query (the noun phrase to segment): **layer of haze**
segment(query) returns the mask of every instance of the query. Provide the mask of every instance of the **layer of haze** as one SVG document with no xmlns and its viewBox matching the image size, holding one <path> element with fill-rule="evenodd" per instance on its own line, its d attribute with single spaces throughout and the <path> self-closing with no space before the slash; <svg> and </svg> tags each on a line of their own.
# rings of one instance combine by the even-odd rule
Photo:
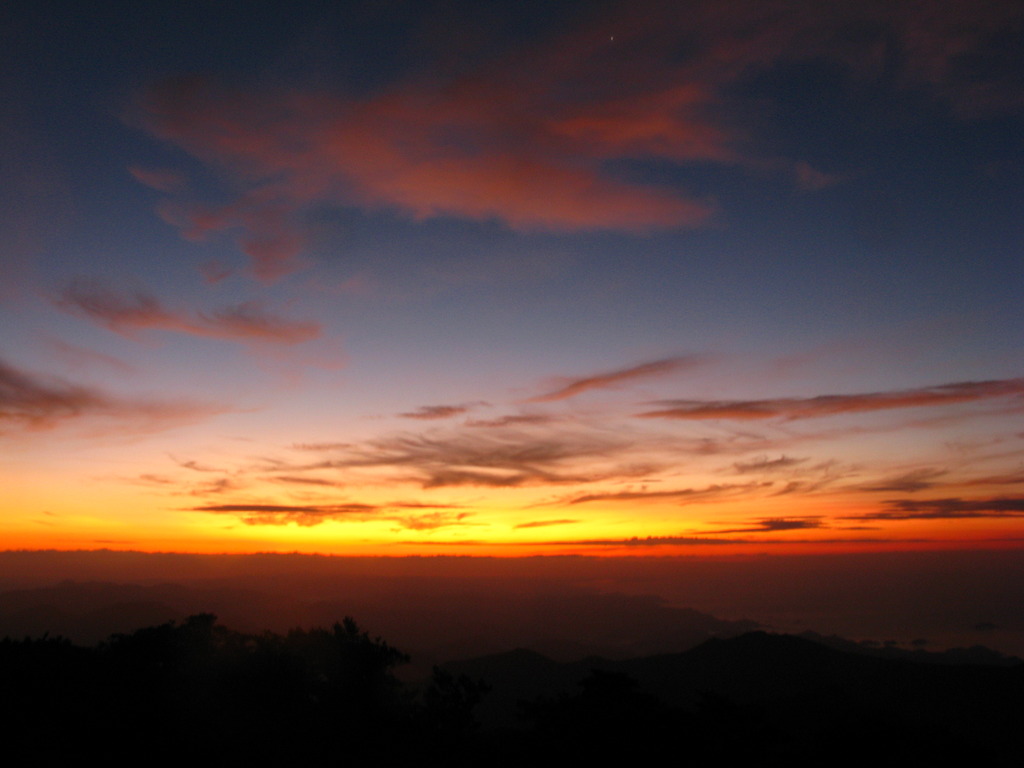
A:
<svg viewBox="0 0 1024 768">
<path fill-rule="evenodd" d="M 1024 656 L 1024 558 L 1019 551 L 987 552 L 974 551 L 733 558 L 596 558 L 574 557 L 506 558 L 349 558 L 284 555 L 213 556 L 103 552 L 0 552 L 0 635 L 62 635 L 80 642 L 96 642 L 113 633 L 184 618 L 196 612 L 214 612 L 226 626 L 254 632 L 331 624 L 350 614 L 365 628 L 412 654 L 415 668 L 428 670 L 431 663 L 527 647 L 567 661 L 594 655 L 617 658 L 681 651 L 713 636 L 728 636 L 758 628 L 791 633 L 810 631 L 916 651 L 980 645 Z"/>
</svg>

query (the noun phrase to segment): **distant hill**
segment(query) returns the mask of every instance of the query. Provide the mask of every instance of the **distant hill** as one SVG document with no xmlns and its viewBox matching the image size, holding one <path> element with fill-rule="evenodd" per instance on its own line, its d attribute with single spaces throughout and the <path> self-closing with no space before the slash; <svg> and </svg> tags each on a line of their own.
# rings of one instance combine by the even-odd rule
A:
<svg viewBox="0 0 1024 768">
<path fill-rule="evenodd" d="M 0 592 L 0 637 L 61 636 L 86 645 L 97 643 L 110 635 L 206 612 L 216 614 L 224 624 L 246 632 L 285 631 L 293 627 L 326 626 L 349 614 L 413 654 L 412 676 L 428 674 L 432 665 L 454 658 L 499 652 L 515 646 L 529 647 L 564 662 L 596 655 L 611 658 L 625 658 L 690 648 L 713 636 L 735 636 L 759 627 L 753 621 L 727 621 L 695 610 L 672 607 L 651 596 L 567 593 L 545 594 L 508 592 L 498 601 L 489 592 L 447 589 L 428 590 L 421 585 L 381 583 L 371 594 L 340 579 L 317 581 L 315 593 L 309 584 L 247 587 L 244 578 L 187 585 L 163 583 L 149 585 L 66 581 L 51 586 Z"/>
<path fill-rule="evenodd" d="M 957 647 L 939 651 L 929 651 L 922 648 L 908 649 L 894 645 L 860 642 L 855 642 L 835 635 L 825 636 L 812 631 L 801 632 L 800 637 L 843 651 L 882 658 L 897 659 L 927 663 L 960 665 L 965 664 L 1004 666 L 1014 666 L 1022 662 L 1020 658 L 1004 654 L 982 645 L 976 645 L 966 648 Z"/>
<path fill-rule="evenodd" d="M 522 727 L 520 702 L 577 695 L 583 682 L 596 671 L 626 676 L 637 683 L 639 691 L 652 695 L 669 706 L 691 711 L 710 697 L 774 712 L 776 717 L 789 717 L 824 723 L 830 718 L 861 717 L 873 713 L 908 724 L 949 721 L 954 733 L 972 730 L 994 736 L 1024 712 L 1024 662 L 1000 656 L 1000 665 L 951 664 L 948 655 L 920 653 L 912 660 L 882 658 L 864 653 L 840 650 L 807 638 L 756 632 L 728 639 L 714 638 L 684 652 L 624 660 L 592 659 L 561 664 L 524 650 L 449 663 L 446 667 L 453 673 L 483 680 L 494 689 L 477 712 L 489 727 Z"/>
</svg>

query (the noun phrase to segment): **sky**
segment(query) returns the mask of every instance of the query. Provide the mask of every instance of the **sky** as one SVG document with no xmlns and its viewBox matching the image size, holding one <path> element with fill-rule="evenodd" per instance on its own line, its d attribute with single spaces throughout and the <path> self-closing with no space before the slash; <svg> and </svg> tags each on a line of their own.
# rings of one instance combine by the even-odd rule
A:
<svg viewBox="0 0 1024 768">
<path fill-rule="evenodd" d="M 0 11 L 0 329 L 0 548 L 393 555 L 647 555 L 794 554 L 1020 547 L 1024 538 L 1024 4 L 949 0 L 830 3 L 771 0 L 586 2 L 114 3 L 79 5 L 14 0 Z"/>
</svg>

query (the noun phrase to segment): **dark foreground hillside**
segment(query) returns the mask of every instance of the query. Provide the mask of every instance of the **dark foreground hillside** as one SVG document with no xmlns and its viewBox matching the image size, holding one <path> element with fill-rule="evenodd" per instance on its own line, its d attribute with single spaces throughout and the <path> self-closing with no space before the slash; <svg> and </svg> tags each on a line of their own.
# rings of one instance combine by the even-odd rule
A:
<svg viewBox="0 0 1024 768">
<path fill-rule="evenodd" d="M 330 629 L 294 630 L 285 635 L 248 635 L 217 626 L 213 615 L 206 614 L 121 635 L 90 649 L 52 638 L 0 642 L 0 690 L 4 691 L 0 723 L 3 747 L 15 765 L 42 764 L 64 765 L 90 755 L 122 765 L 155 758 L 198 764 L 285 764 L 298 759 L 333 765 L 359 761 L 401 762 L 414 747 L 436 749 L 441 739 L 449 741 L 461 736 L 470 721 L 473 687 L 459 688 L 459 683 L 439 670 L 434 682 L 417 697 L 394 678 L 393 668 L 408 658 L 382 640 L 369 638 L 350 618 Z"/>
<path fill-rule="evenodd" d="M 454 673 L 487 680 L 493 690 L 476 710 L 484 725 L 509 730 L 525 718 L 533 730 L 527 737 L 567 753 L 579 748 L 599 757 L 630 743 L 634 751 L 654 758 L 662 747 L 707 760 L 750 759 L 762 764 L 839 765 L 872 763 L 922 765 L 926 759 L 957 758 L 989 765 L 1018 765 L 1024 742 L 1024 665 L 955 665 L 935 654 L 938 663 L 885 658 L 841 651 L 802 638 L 757 632 L 730 639 L 714 639 L 683 653 L 620 661 L 596 660 L 561 665 L 524 650 L 447 665 Z"/>
<path fill-rule="evenodd" d="M 1023 667 L 944 666 L 846 653 L 801 638 L 754 633 L 728 640 L 712 640 L 685 653 L 630 660 L 558 664 L 525 650 L 447 666 L 421 687 L 399 683 L 392 672 L 406 655 L 363 632 L 349 619 L 330 628 L 247 635 L 218 626 L 211 614 L 115 636 L 91 649 L 53 638 L 0 641 L 0 735 L 8 765 L 64 765 L 91 757 L 120 764 L 142 761 L 263 765 L 306 761 L 321 765 L 405 765 L 440 761 L 448 765 L 531 765 L 539 755 L 606 764 L 622 759 L 684 765 L 748 759 L 769 765 L 840 765 L 870 762 L 922 764 L 931 759 L 960 759 L 986 765 L 1015 765 L 1023 747 L 1024 677 Z"/>
</svg>

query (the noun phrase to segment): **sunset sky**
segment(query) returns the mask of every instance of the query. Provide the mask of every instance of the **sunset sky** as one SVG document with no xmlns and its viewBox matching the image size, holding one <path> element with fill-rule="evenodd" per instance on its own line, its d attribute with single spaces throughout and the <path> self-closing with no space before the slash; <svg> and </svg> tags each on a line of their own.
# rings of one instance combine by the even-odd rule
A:
<svg viewBox="0 0 1024 768">
<path fill-rule="evenodd" d="M 0 548 L 367 554 L 678 554 L 859 552 L 886 549 L 1021 547 L 1024 527 L 1024 3 L 975 0 L 580 2 L 126 3 L 14 2 L 0 14 Z"/>
</svg>

